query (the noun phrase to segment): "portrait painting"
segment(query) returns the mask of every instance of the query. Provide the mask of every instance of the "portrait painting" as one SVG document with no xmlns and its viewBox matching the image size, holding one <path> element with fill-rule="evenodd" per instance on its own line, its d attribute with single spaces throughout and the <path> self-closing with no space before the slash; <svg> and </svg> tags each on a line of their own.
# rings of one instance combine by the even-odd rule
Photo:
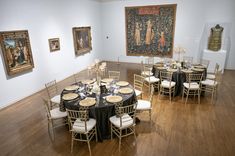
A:
<svg viewBox="0 0 235 156">
<path fill-rule="evenodd" d="M 0 35 L 1 47 L 5 63 L 6 70 L 8 74 L 8 75 L 12 75 L 26 71 L 32 69 L 34 66 L 30 43 L 28 31 L 26 30 L 23 30 L 19 31 L 12 31 L 0 32 Z"/>
<path fill-rule="evenodd" d="M 80 55 L 90 52 L 92 50 L 91 39 L 91 27 L 74 27 L 73 30 L 74 45 L 75 53 L 76 55 Z"/>
<path fill-rule="evenodd" d="M 60 50 L 60 42 L 59 38 L 51 38 L 53 39 L 49 39 L 49 44 L 50 52 L 52 52 Z"/>
<path fill-rule="evenodd" d="M 126 24 L 126 52 L 127 56 L 149 56 L 168 57 L 172 57 L 172 55 L 174 44 L 175 17 L 176 13 L 176 4 L 172 4 L 168 5 L 161 5 L 147 6 L 127 7 L 125 8 Z"/>
</svg>

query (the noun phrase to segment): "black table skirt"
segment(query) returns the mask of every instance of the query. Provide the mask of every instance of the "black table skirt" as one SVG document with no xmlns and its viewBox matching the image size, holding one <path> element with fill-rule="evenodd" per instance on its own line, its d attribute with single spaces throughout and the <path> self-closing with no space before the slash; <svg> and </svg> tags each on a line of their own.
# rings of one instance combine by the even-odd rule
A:
<svg viewBox="0 0 235 156">
<path fill-rule="evenodd" d="M 115 115 L 115 105 L 106 102 L 103 97 L 108 95 L 110 94 L 101 94 L 99 100 L 96 105 L 89 107 L 89 117 L 92 118 L 96 119 L 97 124 L 95 125 L 97 126 L 98 140 L 101 141 L 104 139 L 110 139 L 111 134 L 110 131 L 110 126 L 109 119 L 110 117 Z M 79 98 L 72 101 L 66 101 L 62 99 L 61 98 L 61 102 L 60 107 L 61 111 L 65 111 L 65 108 L 73 110 L 79 110 L 79 102 L 81 99 L 80 100 Z M 137 99 L 136 98 L 135 92 L 134 92 L 131 94 L 124 95 L 118 94 L 115 95 L 119 95 L 123 97 L 123 105 L 129 105 L 135 103 L 136 103 Z M 61 96 L 62 98 L 63 94 L 68 93 L 68 91 L 63 90 L 61 94 Z M 95 93 L 91 95 L 88 96 L 90 97 L 96 97 Z"/>
</svg>

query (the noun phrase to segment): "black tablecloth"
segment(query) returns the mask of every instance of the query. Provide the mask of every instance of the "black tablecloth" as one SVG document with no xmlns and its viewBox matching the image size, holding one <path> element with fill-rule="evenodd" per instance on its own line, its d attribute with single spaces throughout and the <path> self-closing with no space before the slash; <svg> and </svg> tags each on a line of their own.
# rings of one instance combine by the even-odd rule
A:
<svg viewBox="0 0 235 156">
<path fill-rule="evenodd" d="M 183 84 L 186 80 L 186 74 L 184 72 L 180 71 L 175 71 L 177 72 L 173 72 L 172 77 L 172 81 L 176 82 L 175 91 L 175 95 L 173 96 L 181 95 L 183 87 Z M 153 65 L 152 72 L 155 77 L 161 78 L 160 77 L 159 70 L 160 72 L 160 70 L 156 68 L 158 67 L 154 66 Z M 206 67 L 203 72 L 203 81 L 206 77 L 207 72 Z"/>
<path fill-rule="evenodd" d="M 97 101 L 96 105 L 89 107 L 89 117 L 96 119 L 97 123 L 97 129 L 98 137 L 99 141 L 102 141 L 104 139 L 109 139 L 110 137 L 110 129 L 109 118 L 114 115 L 115 115 L 115 105 L 107 102 L 106 101 L 103 97 L 108 95 L 113 94 L 112 88 L 111 91 L 108 93 L 101 94 L 98 98 L 94 93 L 90 95 L 86 95 L 88 97 L 95 97 Z M 80 100 L 84 99 L 86 97 L 80 97 L 76 99 L 71 101 L 66 101 L 61 98 L 61 102 L 60 107 L 61 111 L 65 111 L 65 108 L 73 110 L 79 110 L 79 104 Z M 134 91 L 133 93 L 124 95 L 122 94 L 116 94 L 114 95 L 119 95 L 123 97 L 123 105 L 129 105 L 134 103 L 137 101 L 136 96 Z M 75 91 L 72 91 L 77 93 L 79 93 L 77 94 L 84 93 L 85 94 L 85 90 L 79 90 Z M 61 97 L 66 93 L 69 91 L 63 90 L 61 94 Z M 81 83 L 78 83 L 79 86 L 84 87 Z M 132 88 L 132 86 L 131 85 L 127 86 Z"/>
</svg>

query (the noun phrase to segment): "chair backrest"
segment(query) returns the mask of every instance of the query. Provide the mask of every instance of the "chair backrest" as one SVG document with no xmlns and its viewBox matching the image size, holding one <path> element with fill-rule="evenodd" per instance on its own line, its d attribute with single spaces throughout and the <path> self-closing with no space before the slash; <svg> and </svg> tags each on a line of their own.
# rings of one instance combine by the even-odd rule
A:
<svg viewBox="0 0 235 156">
<path fill-rule="evenodd" d="M 186 73 L 186 82 L 188 82 L 190 86 L 190 83 L 195 82 L 200 83 L 202 79 L 203 75 L 203 73 Z"/>
<path fill-rule="evenodd" d="M 207 69 L 208 68 L 210 61 L 205 59 L 201 59 L 200 62 L 200 64 L 204 65 Z"/>
<path fill-rule="evenodd" d="M 192 63 L 193 61 L 193 57 L 189 56 L 183 56 L 183 60 L 184 62 L 187 61 Z"/>
<path fill-rule="evenodd" d="M 174 73 L 163 70 L 161 70 L 160 73 L 160 79 L 161 81 L 166 80 L 170 82 L 172 81 L 172 74 Z"/>
<path fill-rule="evenodd" d="M 78 83 L 81 79 L 81 75 L 80 77 L 79 73 L 77 73 L 73 75 L 75 83 Z"/>
<path fill-rule="evenodd" d="M 56 80 L 53 80 L 53 81 L 46 83 L 45 86 L 46 87 L 48 96 L 51 98 L 58 94 L 58 90 Z"/>
<path fill-rule="evenodd" d="M 122 124 L 126 122 L 130 122 L 132 119 L 133 121 L 132 125 L 135 125 L 136 111 L 136 109 L 137 103 L 135 103 L 127 106 L 122 106 L 118 108 L 120 119 L 120 127 L 122 127 Z M 132 117 L 130 118 L 125 118 L 124 115 L 127 114 L 130 116 Z"/>
<path fill-rule="evenodd" d="M 50 106 L 51 108 L 50 104 L 50 100 L 44 99 L 46 98 L 41 97 L 43 101 L 44 106 L 46 110 L 48 120 L 51 119 L 51 116 L 50 111 L 51 110 Z"/>
<path fill-rule="evenodd" d="M 142 76 L 147 77 L 152 76 L 150 74 L 152 73 L 151 69 L 152 71 L 152 65 L 151 67 L 149 66 L 144 65 L 143 67 Z M 144 73 L 143 74 L 143 72 L 144 72 Z"/>
<path fill-rule="evenodd" d="M 109 77 L 110 78 L 114 79 L 115 80 L 119 80 L 120 78 L 120 71 L 108 71 Z"/>
<path fill-rule="evenodd" d="M 144 77 L 140 75 L 134 74 L 134 89 L 136 89 L 140 91 L 144 90 L 143 89 L 144 79 Z"/>
<path fill-rule="evenodd" d="M 221 83 L 222 79 L 222 70 L 217 70 L 216 74 L 215 75 L 215 83 Z"/>
<path fill-rule="evenodd" d="M 148 57 L 146 58 L 145 59 L 145 64 L 148 65 L 153 65 L 154 63 L 154 57 Z"/>
<path fill-rule="evenodd" d="M 87 131 L 87 122 L 89 118 L 87 111 L 88 110 L 78 110 L 80 111 L 66 109 L 66 111 L 68 115 L 68 120 L 71 126 L 72 126 L 77 119 L 80 119 L 81 123 L 79 125 L 75 125 L 77 126 L 84 127 L 86 133 Z"/>
<path fill-rule="evenodd" d="M 115 103 L 115 113 L 118 117 L 119 116 L 121 115 L 119 111 L 119 107 L 123 106 L 123 101 Z"/>
</svg>

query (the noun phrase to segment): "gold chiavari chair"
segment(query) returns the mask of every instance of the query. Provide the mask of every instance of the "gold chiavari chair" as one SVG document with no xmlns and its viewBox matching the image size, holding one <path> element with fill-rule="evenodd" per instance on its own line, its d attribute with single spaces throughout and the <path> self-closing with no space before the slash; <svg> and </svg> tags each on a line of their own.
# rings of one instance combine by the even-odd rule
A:
<svg viewBox="0 0 235 156">
<path fill-rule="evenodd" d="M 49 99 L 50 97 L 51 106 L 58 105 L 59 105 L 61 100 L 60 98 L 60 94 L 58 92 L 57 84 L 56 80 L 52 80 L 54 81 L 51 81 L 45 84 L 45 85 L 47 92 Z"/>
<path fill-rule="evenodd" d="M 160 86 L 159 97 L 160 99 L 160 95 L 163 93 L 164 94 L 169 94 L 170 102 L 172 98 L 170 97 L 174 97 L 175 91 L 175 87 L 176 83 L 173 81 L 172 80 L 172 74 L 173 74 L 172 72 L 164 71 L 160 71 L 160 79 L 161 83 Z"/>
<path fill-rule="evenodd" d="M 110 78 L 111 78 L 117 81 L 120 79 L 120 71 L 108 71 L 109 77 Z"/>
<path fill-rule="evenodd" d="M 48 123 L 48 132 L 51 139 L 54 140 L 55 136 L 54 133 L 54 129 L 60 126 L 66 125 L 67 123 L 67 113 L 65 112 L 60 111 L 59 108 L 60 107 L 52 107 L 51 104 L 50 100 L 48 100 L 42 97 L 43 103 L 45 107 L 47 115 Z M 51 135 L 50 130 L 50 126 L 52 129 L 52 137 Z"/>
<path fill-rule="evenodd" d="M 91 154 L 90 141 L 94 136 L 96 137 L 96 141 L 98 140 L 97 135 L 96 124 L 96 120 L 91 118 L 89 118 L 87 110 L 80 110 L 78 111 L 66 109 L 66 111 L 68 115 L 68 119 L 71 126 L 72 137 L 71 142 L 71 151 L 72 153 L 73 149 L 74 140 L 77 141 L 87 142 L 89 150 L 90 156 Z"/>
<path fill-rule="evenodd" d="M 206 92 L 211 93 L 211 103 L 213 103 L 214 97 L 215 96 L 217 92 L 218 84 L 220 83 L 221 75 L 222 71 L 220 70 L 221 71 L 217 71 L 215 77 L 215 79 L 211 80 L 213 79 L 208 79 L 201 81 L 200 85 L 201 91 L 202 93 L 203 91 Z"/>
<path fill-rule="evenodd" d="M 154 88 L 152 84 L 151 86 L 151 90 L 149 98 L 149 100 L 138 100 L 136 110 L 138 113 L 144 111 L 149 111 L 150 122 L 151 120 L 151 116 L 152 106 L 153 98 Z"/>
<path fill-rule="evenodd" d="M 219 71 L 219 65 L 220 64 L 216 63 L 215 68 L 213 73 L 208 73 L 206 77 L 208 79 L 214 80 L 215 78 L 216 73 Z"/>
<path fill-rule="evenodd" d="M 189 95 L 193 95 L 195 97 L 197 94 L 198 98 L 198 102 L 200 105 L 200 85 L 203 75 L 203 73 L 186 73 L 186 82 L 184 83 L 183 84 L 182 101 L 184 99 L 184 95 L 186 95 L 185 105 L 187 103 L 188 97 Z"/>
<path fill-rule="evenodd" d="M 136 105 L 137 105 L 136 103 L 131 105 L 125 106 L 121 106 L 116 109 L 118 109 L 117 114 L 109 118 L 109 120 L 111 124 L 111 139 L 113 138 L 113 134 L 115 134 L 119 139 L 119 152 L 121 148 L 121 142 L 122 138 L 128 136 L 132 134 L 134 134 L 136 140 L 135 130 L 135 126 L 136 110 Z"/>
<path fill-rule="evenodd" d="M 152 86 L 153 84 L 154 88 L 157 88 L 159 92 L 160 79 L 154 76 L 150 68 L 146 67 L 144 67 L 144 72 L 141 72 L 145 74 L 142 74 L 144 78 L 144 84 L 147 88 L 148 86 L 149 92 L 151 88 L 151 84 Z"/>
<path fill-rule="evenodd" d="M 144 77 L 140 75 L 134 74 L 134 88 L 136 96 L 141 98 L 142 99 L 143 90 L 144 78 Z"/>
</svg>

